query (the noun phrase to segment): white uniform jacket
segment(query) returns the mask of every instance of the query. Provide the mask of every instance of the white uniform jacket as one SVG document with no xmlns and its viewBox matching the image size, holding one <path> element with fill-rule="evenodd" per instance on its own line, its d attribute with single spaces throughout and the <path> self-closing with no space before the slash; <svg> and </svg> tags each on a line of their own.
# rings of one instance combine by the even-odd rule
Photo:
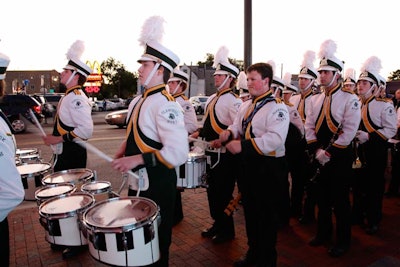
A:
<svg viewBox="0 0 400 267">
<path fill-rule="evenodd" d="M 20 174 L 16 166 L 15 158 L 16 152 L 16 145 L 14 137 L 7 123 L 0 116 L 0 222 L 4 220 L 12 210 L 22 202 L 24 197 L 25 192 L 23 186 Z"/>
<path fill-rule="evenodd" d="M 66 94 L 61 98 L 57 108 L 56 121 L 59 117 L 59 121 L 56 126 L 58 131 L 63 138 L 71 141 L 77 137 L 83 140 L 86 140 L 92 137 L 93 131 L 93 122 L 91 114 L 91 106 L 90 102 L 88 98 L 79 86 L 71 88 L 67 90 Z"/>
<path fill-rule="evenodd" d="M 332 145 L 332 147 L 341 148 L 345 148 L 352 142 L 359 127 L 361 116 L 360 108 L 361 104 L 357 96 L 351 91 L 345 90 L 339 85 L 328 92 L 329 93 L 324 92 L 313 96 L 310 102 L 310 107 L 306 115 L 305 130 L 307 143 L 309 144 L 317 142 L 317 134 L 324 120 L 326 121 L 332 136 L 336 133 L 340 124 L 342 128 L 338 137 Z"/>
<path fill-rule="evenodd" d="M 128 117 L 127 135 L 133 134 L 136 146 L 139 148 L 142 154 L 146 154 L 151 156 L 145 158 L 145 165 L 155 166 L 159 162 L 171 169 L 185 163 L 188 157 L 189 150 L 188 133 L 185 128 L 183 112 L 182 108 L 165 89 L 165 85 L 163 84 L 148 89 L 142 94 L 133 99 L 128 108 Z M 161 148 L 157 149 L 144 142 L 147 140 L 153 143 L 161 144 Z M 156 157 L 157 161 L 146 162 L 146 160 Z M 127 146 L 131 145 L 127 143 Z"/>
<path fill-rule="evenodd" d="M 302 119 L 297 109 L 293 104 L 289 102 L 285 102 L 285 104 L 288 110 L 290 119 L 290 122 L 297 127 L 303 137 L 304 137 L 305 130 L 304 129 L 304 124 Z"/>
<path fill-rule="evenodd" d="M 372 96 L 363 103 L 361 111 L 362 119 L 362 129 L 367 131 L 369 133 L 375 133 L 379 136 L 386 141 L 391 138 L 396 134 L 397 128 L 397 115 L 394 108 L 393 104 L 390 102 L 388 102 L 381 98 L 377 98 Z"/>
<path fill-rule="evenodd" d="M 233 139 L 242 138 L 242 152 L 249 154 L 244 150 L 250 149 L 261 155 L 275 157 L 281 157 L 285 155 L 285 142 L 288 131 L 290 119 L 286 105 L 280 99 L 276 99 L 272 96 L 272 92 L 268 91 L 268 92 L 250 101 L 245 101 L 241 106 L 233 124 L 228 127 L 232 134 Z M 243 129 L 243 122 L 250 116 L 251 112 L 261 104 L 266 99 L 268 99 L 266 103 L 257 111 L 245 129 Z M 244 146 L 243 144 L 249 144 Z"/>
<path fill-rule="evenodd" d="M 304 95 L 298 94 L 294 95 L 289 99 L 290 103 L 292 103 L 299 112 L 300 117 L 302 118 L 303 124 L 305 123 L 306 115 L 308 111 L 310 104 L 309 104 L 313 95 L 314 95 L 311 89 L 305 94 Z"/>
<path fill-rule="evenodd" d="M 184 119 L 185 127 L 188 133 L 191 134 L 197 130 L 198 129 L 196 112 L 195 112 L 194 108 L 188 99 L 184 94 L 185 93 L 180 93 L 172 96 L 174 97 L 176 102 L 178 102 L 181 106 L 183 110 L 184 114 Z"/>
</svg>

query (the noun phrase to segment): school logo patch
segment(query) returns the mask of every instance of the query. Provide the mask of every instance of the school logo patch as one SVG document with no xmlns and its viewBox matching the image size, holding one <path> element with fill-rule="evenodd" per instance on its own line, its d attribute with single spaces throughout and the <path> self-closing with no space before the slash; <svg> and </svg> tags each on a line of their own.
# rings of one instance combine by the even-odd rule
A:
<svg viewBox="0 0 400 267">
<path fill-rule="evenodd" d="M 76 100 L 72 100 L 74 101 L 72 102 L 75 109 L 81 109 L 83 106 L 82 100 L 78 99 L 74 99 Z"/>
</svg>

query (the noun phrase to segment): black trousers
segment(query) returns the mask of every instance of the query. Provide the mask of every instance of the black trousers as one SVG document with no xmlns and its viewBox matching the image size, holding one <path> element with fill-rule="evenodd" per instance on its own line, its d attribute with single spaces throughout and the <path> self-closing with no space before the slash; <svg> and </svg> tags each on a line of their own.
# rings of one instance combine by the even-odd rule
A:
<svg viewBox="0 0 400 267">
<path fill-rule="evenodd" d="M 78 168 L 85 168 L 87 163 L 87 154 L 86 149 L 85 149 L 78 144 L 77 144 L 73 142 L 64 142 L 63 145 L 63 153 L 57 156 L 57 161 L 54 167 L 54 172 L 60 171 Z"/>
<path fill-rule="evenodd" d="M 160 210 L 161 222 L 158 229 L 160 253 L 160 260 L 148 266 L 158 266 L 167 267 L 169 264 L 169 248 L 171 243 L 174 212 L 176 193 L 176 187 L 177 181 L 175 169 L 168 169 L 164 166 L 159 166 L 161 167 L 147 168 L 149 179 L 149 186 L 148 190 L 140 192 L 140 197 L 148 198 L 154 201 L 158 206 Z M 128 194 L 130 196 L 136 196 L 137 191 L 129 189 Z"/>
<path fill-rule="evenodd" d="M 238 177 L 237 168 L 237 157 L 228 152 L 220 154 L 220 159 L 213 169 L 209 168 L 217 162 L 218 153 L 206 152 L 206 155 L 211 157 L 211 165 L 207 165 L 208 186 L 207 193 L 209 208 L 211 217 L 215 220 L 214 225 L 218 234 L 225 236 L 235 236 L 234 223 L 232 215 L 228 216 L 223 212 L 233 198 L 233 193 L 237 175 Z"/>
<path fill-rule="evenodd" d="M 1 250 L 0 255 L 0 266 L 9 266 L 10 254 L 9 234 L 9 228 L 8 221 L 7 217 L 2 221 L 0 223 L 0 246 Z"/>
</svg>

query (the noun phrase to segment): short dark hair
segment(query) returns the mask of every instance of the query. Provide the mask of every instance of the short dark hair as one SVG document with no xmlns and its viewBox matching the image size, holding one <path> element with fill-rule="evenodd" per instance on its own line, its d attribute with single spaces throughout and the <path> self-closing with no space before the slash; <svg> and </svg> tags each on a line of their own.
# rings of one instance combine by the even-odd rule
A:
<svg viewBox="0 0 400 267">
<path fill-rule="evenodd" d="M 269 84 L 267 85 L 271 86 L 273 77 L 273 69 L 271 65 L 267 63 L 259 62 L 261 63 L 256 63 L 251 65 L 247 68 L 246 73 L 248 73 L 252 71 L 256 71 L 257 72 L 261 75 L 262 79 L 269 78 Z"/>
</svg>

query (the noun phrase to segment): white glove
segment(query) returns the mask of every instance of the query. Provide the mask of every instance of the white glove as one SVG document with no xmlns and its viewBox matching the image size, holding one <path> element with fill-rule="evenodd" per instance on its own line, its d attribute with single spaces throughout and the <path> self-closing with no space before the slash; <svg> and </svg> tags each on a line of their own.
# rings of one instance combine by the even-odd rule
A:
<svg viewBox="0 0 400 267">
<path fill-rule="evenodd" d="M 356 138 L 357 138 L 360 144 L 362 144 L 369 140 L 369 135 L 368 133 L 364 131 L 358 130 L 356 134 Z"/>
<path fill-rule="evenodd" d="M 315 157 L 322 166 L 323 166 L 328 162 L 330 161 L 330 154 L 326 151 L 322 149 L 318 149 L 316 153 Z"/>
</svg>

